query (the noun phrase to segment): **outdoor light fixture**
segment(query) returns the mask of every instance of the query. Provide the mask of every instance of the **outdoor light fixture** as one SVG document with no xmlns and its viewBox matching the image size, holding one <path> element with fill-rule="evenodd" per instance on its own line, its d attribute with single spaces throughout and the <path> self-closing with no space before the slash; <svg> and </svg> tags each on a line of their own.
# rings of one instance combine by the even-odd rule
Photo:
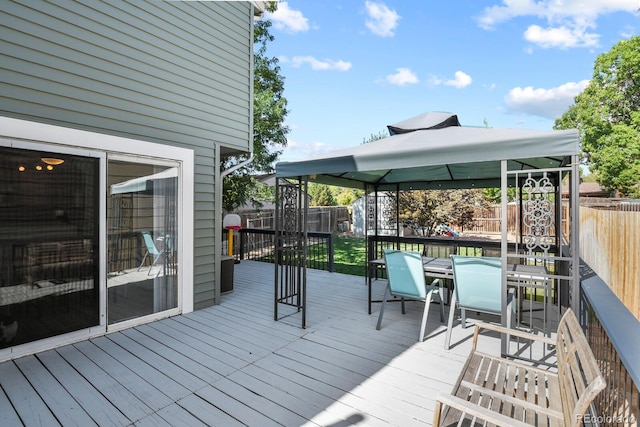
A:
<svg viewBox="0 0 640 427">
<path fill-rule="evenodd" d="M 18 169 L 20 172 L 24 172 L 26 170 L 25 166 L 21 165 L 18 168 Z"/>
</svg>

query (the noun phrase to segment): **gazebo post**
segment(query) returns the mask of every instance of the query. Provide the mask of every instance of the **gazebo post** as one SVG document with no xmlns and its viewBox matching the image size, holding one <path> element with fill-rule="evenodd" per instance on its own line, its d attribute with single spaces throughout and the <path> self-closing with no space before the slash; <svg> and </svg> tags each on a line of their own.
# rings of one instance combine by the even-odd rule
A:
<svg viewBox="0 0 640 427">
<path fill-rule="evenodd" d="M 395 210 L 396 214 L 395 216 L 396 222 L 396 248 L 397 250 L 401 250 L 400 243 L 400 218 L 399 220 L 400 212 L 400 203 L 399 199 L 400 185 L 396 183 L 396 191 L 395 189 L 396 198 L 395 196 L 396 204 Z"/>
<path fill-rule="evenodd" d="M 508 186 L 508 169 L 506 160 L 502 160 L 500 165 L 501 167 L 501 281 L 502 285 L 501 296 L 501 323 L 503 327 L 507 327 L 507 316 L 509 315 L 507 305 L 507 275 L 508 229 L 508 196 L 507 192 Z M 504 336 L 501 337 L 501 354 L 507 354 L 507 342 Z"/>
<path fill-rule="evenodd" d="M 580 313 L 579 309 L 580 295 L 579 248 L 579 186 L 580 182 L 579 171 L 579 157 L 577 154 L 571 156 L 571 182 L 569 190 L 570 203 L 571 211 L 569 216 L 570 222 L 570 239 L 571 245 L 569 254 L 572 258 L 572 271 L 571 308 L 576 313 Z"/>
</svg>

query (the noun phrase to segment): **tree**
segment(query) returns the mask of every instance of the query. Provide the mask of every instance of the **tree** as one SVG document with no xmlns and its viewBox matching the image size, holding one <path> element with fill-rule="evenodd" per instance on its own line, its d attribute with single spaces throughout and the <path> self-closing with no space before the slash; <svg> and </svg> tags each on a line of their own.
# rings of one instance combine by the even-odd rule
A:
<svg viewBox="0 0 640 427">
<path fill-rule="evenodd" d="M 364 191 L 362 190 L 351 188 L 346 188 L 338 187 L 339 192 L 338 190 L 337 194 L 334 194 L 337 204 L 341 206 L 349 206 L 353 204 L 357 200 L 364 196 Z"/>
<path fill-rule="evenodd" d="M 487 205 L 481 190 L 414 190 L 399 192 L 399 205 L 400 209 L 399 218 L 404 225 L 413 229 L 419 234 L 426 236 L 432 235 L 441 223 L 458 226 L 463 228 L 473 221 L 475 209 Z"/>
<path fill-rule="evenodd" d="M 254 191 L 258 182 L 250 175 L 258 173 L 273 173 L 275 163 L 287 143 L 287 135 L 291 129 L 284 125 L 284 121 L 289 111 L 287 107 L 287 101 L 284 95 L 284 78 L 280 73 L 279 61 L 276 57 L 267 57 L 267 44 L 274 40 L 274 36 L 270 34 L 269 30 L 272 24 L 270 20 L 264 19 L 254 21 L 254 64 L 253 117 L 253 143 L 254 159 L 250 164 L 237 170 L 224 179 L 223 203 L 225 211 L 231 211 L 250 201 L 255 206 L 260 206 L 259 192 Z M 246 155 L 228 157 L 221 164 L 222 171 L 228 169 L 246 160 Z M 274 12 L 277 8 L 277 2 L 271 1 L 266 8 L 270 12 Z"/>
<path fill-rule="evenodd" d="M 482 190 L 484 196 L 487 201 L 491 203 L 501 203 L 501 187 L 493 187 L 491 188 L 486 188 Z M 517 189 L 513 187 L 509 187 L 507 190 L 507 201 L 510 202 L 515 201 L 517 196 Z"/>
<path fill-rule="evenodd" d="M 310 183 L 308 187 L 308 194 L 311 199 L 310 204 L 314 206 L 334 206 L 337 204 L 332 192 L 329 186 L 324 184 L 314 183 Z"/>
<path fill-rule="evenodd" d="M 375 134 L 372 133 L 368 139 L 363 139 L 363 140 L 362 144 L 366 144 L 374 141 L 384 139 L 388 137 L 389 137 L 389 131 L 387 130 L 382 130 Z"/>
<path fill-rule="evenodd" d="M 555 123 L 554 128 L 558 129 L 577 128 L 581 134 L 582 150 L 590 170 L 597 173 L 598 182 L 607 190 L 616 190 L 629 197 L 640 197 L 640 35 L 627 40 L 620 41 L 610 51 L 599 55 L 594 64 L 593 78 L 583 92 L 575 98 L 575 102 Z"/>
</svg>

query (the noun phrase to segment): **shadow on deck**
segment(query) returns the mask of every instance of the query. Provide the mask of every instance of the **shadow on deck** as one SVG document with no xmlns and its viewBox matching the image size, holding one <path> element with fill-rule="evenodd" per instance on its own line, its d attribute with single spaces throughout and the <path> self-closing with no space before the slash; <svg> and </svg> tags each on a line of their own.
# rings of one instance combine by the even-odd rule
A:
<svg viewBox="0 0 640 427">
<path fill-rule="evenodd" d="M 273 264 L 245 261 L 235 266 L 234 292 L 223 296 L 220 305 L 159 321 L 0 364 L 0 425 L 196 426 L 200 425 L 299 426 L 304 425 L 341 426 L 358 425 L 377 426 L 430 426 L 437 392 L 450 392 L 470 349 L 473 329 L 454 326 L 451 351 L 443 350 L 446 325 L 439 322 L 438 310 L 431 310 L 427 328 L 429 336 L 423 343 L 416 342 L 422 310 L 421 303 L 407 303 L 407 315 L 401 315 L 399 305 L 391 304 L 387 307 L 381 331 L 375 330 L 379 305 L 375 303 L 373 314 L 367 315 L 365 278 L 308 269 L 307 328 L 301 330 L 298 314 L 273 321 Z M 500 342 L 494 335 L 481 338 L 480 346 L 484 351 L 500 353 Z M 374 282 L 374 292 L 381 296 L 386 282 Z M 488 315 L 484 320 L 496 321 Z"/>
</svg>

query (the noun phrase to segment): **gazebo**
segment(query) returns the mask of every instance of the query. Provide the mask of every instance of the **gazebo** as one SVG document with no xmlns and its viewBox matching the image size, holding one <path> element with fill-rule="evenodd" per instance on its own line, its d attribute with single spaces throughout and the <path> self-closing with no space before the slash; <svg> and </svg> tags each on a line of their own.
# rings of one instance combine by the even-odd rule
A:
<svg viewBox="0 0 640 427">
<path fill-rule="evenodd" d="M 364 189 L 367 195 L 366 222 L 367 239 L 371 239 L 382 234 L 399 236 L 400 225 L 397 217 L 389 221 L 395 208 L 379 201 L 388 194 L 403 191 L 427 189 L 464 189 L 497 187 L 501 189 L 502 210 L 500 251 L 503 265 L 503 320 L 506 315 L 507 259 L 533 260 L 542 264 L 554 263 L 548 278 L 560 284 L 560 293 L 567 294 L 563 303 L 578 312 L 579 290 L 578 228 L 579 135 L 577 130 L 527 130 L 461 126 L 457 116 L 451 113 L 429 112 L 388 126 L 390 137 L 300 161 L 281 162 L 276 165 L 276 249 L 278 260 L 275 273 L 275 318 L 279 319 L 278 308 L 280 304 L 292 305 L 302 313 L 302 326 L 305 327 L 306 237 L 307 185 L 312 182 Z M 519 232 L 515 242 L 508 242 L 507 225 L 507 190 L 510 186 L 518 188 Z M 563 181 L 568 185 L 570 193 L 568 210 L 561 207 L 561 190 Z"/>
</svg>

